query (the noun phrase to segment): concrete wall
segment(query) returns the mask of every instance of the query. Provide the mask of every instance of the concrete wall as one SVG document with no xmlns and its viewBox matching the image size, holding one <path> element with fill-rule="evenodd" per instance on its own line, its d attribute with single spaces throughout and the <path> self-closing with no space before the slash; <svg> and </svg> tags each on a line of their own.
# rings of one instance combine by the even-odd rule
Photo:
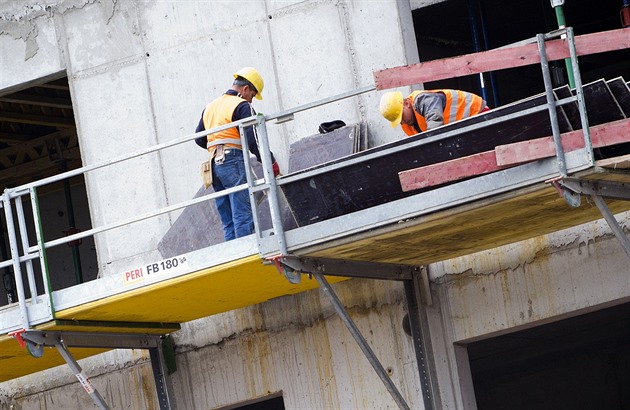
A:
<svg viewBox="0 0 630 410">
<path fill-rule="evenodd" d="M 254 102 L 260 112 L 271 113 L 371 84 L 373 70 L 413 61 L 408 43 L 403 41 L 410 16 L 401 14 L 409 7 L 394 1 L 259 1 L 235 9 L 232 2 L 53 1 L 0 3 L 0 89 L 12 88 L 65 70 L 70 80 L 84 164 L 91 164 L 192 132 L 205 103 L 228 88 L 232 72 L 245 64 L 257 67 L 266 79 L 263 102 Z M 189 323 L 176 335 L 178 371 L 170 377 L 178 408 L 214 408 L 282 391 L 287 408 L 395 408 L 395 404 L 326 300 L 316 290 Z M 446 409 L 475 408 L 463 343 L 550 321 L 628 299 L 627 258 L 605 224 L 598 222 L 533 240 L 429 266 L 433 304 L 426 308 L 441 405 Z M 96 171 L 87 177 L 88 193 L 94 225 L 113 222 L 134 212 L 143 212 L 190 198 L 199 188 L 197 172 L 205 153 L 191 142 L 107 171 Z M 422 408 L 418 373 L 410 339 L 402 332 L 401 321 L 406 309 L 400 284 L 355 280 L 334 286 L 364 335 L 412 408 Z M 116 351 L 81 361 L 83 366 L 112 408 L 156 408 L 152 377 L 144 353 Z M 376 144 L 400 137 L 377 115 L 379 93 L 372 93 L 296 115 L 295 122 L 268 125 L 272 148 L 284 168 L 289 143 L 315 132 L 319 123 L 327 120 L 368 121 Z M 0 384 L 0 405 L 17 409 L 88 408 L 92 403 L 65 366 Z M 133 258 L 152 257 L 156 243 L 171 223 L 167 216 L 97 238 L 100 265 L 114 272 Z"/>
<path fill-rule="evenodd" d="M 12 1 L 0 3 L 0 91 L 18 89 L 40 78 L 66 73 L 69 79 L 84 166 L 109 160 L 164 142 L 193 133 L 205 104 L 230 87 L 233 72 L 244 66 L 255 66 L 265 78 L 264 100 L 254 104 L 258 112 L 273 113 L 373 84 L 373 70 L 404 64 L 415 40 L 398 27 L 400 9 L 409 20 L 409 5 L 400 5 L 395 1 L 261 1 L 239 6 L 231 2 L 162 1 L 156 2 L 77 0 L 53 1 Z M 192 198 L 200 187 L 199 166 L 206 154 L 192 142 L 88 173 L 86 180 L 93 225 L 101 226 Z M 294 121 L 282 125 L 268 124 L 270 145 L 285 173 L 290 142 L 317 132 L 320 122 L 341 119 L 348 123 L 368 120 L 374 145 L 399 137 L 378 114 L 379 94 L 374 92 L 297 114 Z M 177 214 L 159 217 L 97 235 L 96 239 L 101 275 L 115 273 L 148 260 L 159 260 L 156 245 Z"/>
<path fill-rule="evenodd" d="M 206 409 L 229 405 L 281 391 L 287 409 L 327 408 L 394 409 L 396 405 L 365 357 L 325 297 L 316 290 L 291 297 L 282 297 L 266 303 L 215 316 L 212 321 L 202 320 L 187 323 L 174 336 L 177 347 L 177 371 L 171 377 L 175 401 L 178 409 Z M 338 295 L 397 386 L 413 408 L 422 408 L 418 373 L 410 337 L 402 330 L 402 319 L 405 312 L 404 293 L 400 283 L 356 280 L 335 285 Z M 152 375 L 146 357 L 137 351 L 116 351 L 80 361 L 92 382 L 112 408 L 156 408 Z M 89 408 L 91 398 L 77 386 L 75 378 L 65 366 L 38 374 L 0 384 L 0 407 L 13 404 L 15 409 Z"/>
<path fill-rule="evenodd" d="M 630 282 L 628 278 L 628 257 L 604 220 L 595 222 L 534 239 L 457 259 L 434 264 L 429 267 L 434 305 L 427 308 L 440 387 L 441 398 L 446 408 L 476 409 L 464 344 L 563 319 L 630 300 Z M 617 215 L 622 226 L 627 226 L 630 214 Z"/>
<path fill-rule="evenodd" d="M 458 259 L 429 265 L 433 305 L 424 307 L 431 335 L 432 359 L 439 387 L 439 401 L 444 409 L 476 409 L 464 344 L 470 342 L 561 319 L 630 300 L 627 256 L 604 222 L 600 221 L 539 238 Z M 396 408 L 395 404 L 326 299 L 316 290 L 184 324 L 182 330 L 174 334 L 178 369 L 170 378 L 177 408 L 217 408 L 281 391 L 287 408 Z M 385 368 L 391 371 L 392 379 L 412 408 L 423 408 L 416 362 L 410 338 L 403 333 L 401 323 L 406 310 L 403 288 L 398 283 L 353 279 L 333 286 Z M 146 355 L 137 351 L 114 351 L 80 362 L 112 408 L 153 408 L 155 401 L 152 377 Z M 87 408 L 91 402 L 65 366 L 0 384 L 0 406 L 27 409 Z M 625 226 L 628 222 L 628 214 L 619 217 Z"/>
</svg>

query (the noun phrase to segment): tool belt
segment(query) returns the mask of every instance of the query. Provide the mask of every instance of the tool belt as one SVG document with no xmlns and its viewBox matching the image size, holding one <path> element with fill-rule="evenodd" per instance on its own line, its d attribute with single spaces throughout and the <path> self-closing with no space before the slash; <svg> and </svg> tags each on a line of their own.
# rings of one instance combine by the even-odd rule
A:
<svg viewBox="0 0 630 410">
<path fill-rule="evenodd" d="M 208 142 L 207 147 L 209 154 L 209 159 L 201 164 L 201 175 L 205 190 L 212 185 L 213 178 L 212 173 L 212 162 L 219 165 L 223 163 L 225 158 L 225 152 L 224 143 L 240 143 L 240 140 L 232 139 L 222 139 Z"/>
<path fill-rule="evenodd" d="M 219 164 L 223 162 L 225 157 L 224 150 L 224 145 L 215 145 L 209 148 L 208 147 L 209 155 L 208 160 L 201 164 L 201 175 L 203 183 L 205 189 L 207 189 L 211 186 L 213 181 L 212 170 L 212 162 Z"/>
</svg>

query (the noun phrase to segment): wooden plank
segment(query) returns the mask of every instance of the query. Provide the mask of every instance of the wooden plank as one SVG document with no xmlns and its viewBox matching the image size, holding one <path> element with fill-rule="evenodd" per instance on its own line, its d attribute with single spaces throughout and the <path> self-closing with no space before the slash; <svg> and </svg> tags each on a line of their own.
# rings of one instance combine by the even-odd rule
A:
<svg viewBox="0 0 630 410">
<path fill-rule="evenodd" d="M 454 57 L 375 71 L 374 76 L 376 88 L 380 90 L 450 78 L 454 78 L 478 73 L 536 64 L 540 62 L 537 45 L 536 43 L 497 49 Z M 583 35 L 575 37 L 576 52 L 580 56 L 630 48 L 630 28 L 626 28 Z M 546 42 L 547 57 L 549 61 L 559 60 L 570 57 L 567 40 L 560 39 Z"/>
<path fill-rule="evenodd" d="M 445 183 L 452 182 L 463 179 L 467 177 L 481 175 L 500 170 L 507 167 L 498 165 L 496 158 L 495 151 L 487 151 L 482 153 L 455 159 L 422 167 L 415 168 L 410 170 L 399 172 L 399 178 L 403 192 L 440 185 Z"/>
<path fill-rule="evenodd" d="M 596 161 L 596 165 L 604 168 L 617 169 L 630 169 L 630 154 L 627 155 Z"/>
<path fill-rule="evenodd" d="M 495 148 L 497 164 L 500 166 L 514 165 L 544 158 L 555 156 L 555 145 L 552 137 L 546 137 L 498 146 Z M 592 145 L 596 148 L 618 144 L 630 141 L 630 119 L 625 119 L 590 128 Z M 561 140 L 564 152 L 568 152 L 583 148 L 585 147 L 582 130 L 561 134 Z"/>
<path fill-rule="evenodd" d="M 439 211 L 426 214 L 357 235 L 351 235 L 324 249 L 318 248 L 303 253 L 308 256 L 422 265 L 463 256 L 542 235 L 602 218 L 597 208 L 584 200 L 579 208 L 570 208 L 551 185 L 540 182 L 531 186 Z M 623 172 L 600 172 L 592 168 L 575 175 L 579 177 L 630 182 L 630 174 Z M 611 212 L 616 213 L 630 209 L 630 201 L 608 201 Z"/>
<path fill-rule="evenodd" d="M 403 192 L 412 191 L 418 189 L 431 187 L 493 172 L 526 162 L 554 156 L 556 151 L 552 136 L 538 139 L 499 146 L 494 150 L 399 172 L 399 179 Z M 591 137 L 595 148 L 618 144 L 630 141 L 630 120 L 622 120 L 617 122 L 591 128 Z M 585 144 L 581 130 L 567 133 L 561 135 L 564 152 L 568 152 L 583 148 Z M 615 161 L 615 168 L 622 168 L 621 162 Z"/>
</svg>

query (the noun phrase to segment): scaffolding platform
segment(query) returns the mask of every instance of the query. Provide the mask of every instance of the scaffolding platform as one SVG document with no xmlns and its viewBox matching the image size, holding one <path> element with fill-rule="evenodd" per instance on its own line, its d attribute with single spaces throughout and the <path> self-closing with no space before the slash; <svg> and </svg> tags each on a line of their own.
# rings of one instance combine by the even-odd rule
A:
<svg viewBox="0 0 630 410">
<path fill-rule="evenodd" d="M 298 293 L 318 287 L 315 280 L 304 280 L 297 284 L 292 284 L 272 265 L 264 264 L 257 252 L 234 260 L 214 256 L 206 249 L 181 256 L 187 258 L 187 267 L 171 274 L 130 284 L 125 280 L 124 273 L 92 281 L 54 292 L 55 319 L 38 324 L 34 329 L 43 331 L 110 332 L 145 334 L 166 334 L 179 330 L 181 323 L 264 302 L 277 297 Z M 64 359 L 53 349 L 40 358 L 33 357 L 11 337 L 6 334 L 0 337 L 0 382 L 62 364 Z M 214 246 L 218 251 L 229 249 L 237 255 L 255 247 L 254 238 L 248 237 Z M 80 358 L 103 352 L 103 349 L 70 349 Z M 329 278 L 332 283 L 345 279 L 340 277 Z"/>
<path fill-rule="evenodd" d="M 62 364 L 64 359 L 54 351 L 34 359 L 8 334 L 26 328 L 38 331 L 43 338 L 46 332 L 108 333 L 164 335 L 179 329 L 180 324 L 319 287 L 330 294 L 326 281 L 337 282 L 356 276 L 405 281 L 408 300 L 414 298 L 412 273 L 401 274 L 400 267 L 417 267 L 529 239 L 605 217 L 611 223 L 602 209 L 601 197 L 608 199 L 606 212 L 618 213 L 630 209 L 630 121 L 628 116 L 630 90 L 624 79 L 600 80 L 572 90 L 566 87 L 553 90 L 545 84 L 546 93 L 434 130 L 340 158 L 278 178 L 273 178 L 264 121 L 273 119 L 284 120 L 308 106 L 274 116 L 250 118 L 235 124 L 239 127 L 255 124 L 260 138 L 265 183 L 248 180 L 252 191 L 268 190 L 272 233 L 259 229 L 254 235 L 175 255 L 167 252 L 164 260 L 150 261 L 116 274 L 56 291 L 0 309 L 0 382 Z M 277 200 L 278 187 L 284 195 L 298 226 L 283 230 Z M 105 351 L 95 345 L 70 350 L 76 359 Z M 33 255 L 13 256 L 14 268 Z M 297 280 L 281 270 L 296 265 Z M 417 356 L 423 355 L 420 337 L 414 337 Z M 11 198 L 4 198 L 5 211 L 11 216 Z M 131 154 L 134 158 L 158 148 Z M 65 241 L 79 238 L 83 233 L 69 236 Z M 584 111 L 583 102 L 588 106 L 588 123 Z M 189 205 L 203 202 L 197 197 Z M 373 88 L 343 96 L 357 95 Z M 170 207 L 164 213 L 180 208 Z M 316 280 L 302 274 L 310 273 Z"/>
</svg>

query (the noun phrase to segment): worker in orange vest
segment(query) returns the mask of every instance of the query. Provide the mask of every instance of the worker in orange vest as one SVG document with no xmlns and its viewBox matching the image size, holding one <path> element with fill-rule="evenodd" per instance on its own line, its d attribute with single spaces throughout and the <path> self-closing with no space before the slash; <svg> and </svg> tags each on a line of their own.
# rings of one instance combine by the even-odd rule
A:
<svg viewBox="0 0 630 410">
<path fill-rule="evenodd" d="M 257 70 L 251 67 L 244 67 L 235 73 L 232 87 L 205 107 L 195 132 L 199 132 L 217 127 L 252 116 L 256 114 L 251 104 L 254 97 L 261 101 L 264 84 L 263 79 Z M 195 143 L 210 152 L 211 183 L 215 192 L 217 192 L 243 184 L 247 182 L 244 159 L 239 130 L 235 127 L 197 138 Z M 253 216 L 248 191 L 243 190 L 214 199 L 222 222 L 225 241 L 249 235 L 254 232 Z M 254 128 L 251 126 L 244 129 L 247 138 L 249 151 L 254 154 L 260 163 L 261 159 Z M 279 176 L 279 167 L 272 154 L 273 170 L 275 176 Z"/>
<path fill-rule="evenodd" d="M 430 91 L 422 90 L 412 92 L 407 98 L 403 98 L 403 94 L 398 91 L 388 92 L 383 95 L 380 102 L 380 112 L 390 123 L 393 129 L 400 124 L 404 132 L 409 136 L 472 116 L 488 110 L 486 103 L 482 98 L 472 93 L 458 90 L 443 89 Z"/>
</svg>

